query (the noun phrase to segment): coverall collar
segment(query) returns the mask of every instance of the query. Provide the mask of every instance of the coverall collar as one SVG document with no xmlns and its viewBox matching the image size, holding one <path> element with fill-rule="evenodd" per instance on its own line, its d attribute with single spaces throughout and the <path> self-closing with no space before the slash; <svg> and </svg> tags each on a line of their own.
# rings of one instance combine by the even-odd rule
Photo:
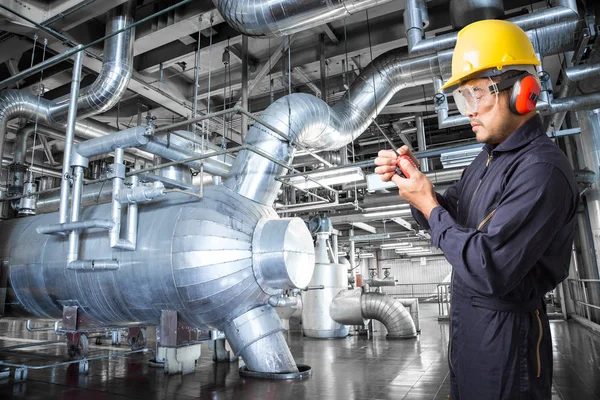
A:
<svg viewBox="0 0 600 400">
<path fill-rule="evenodd" d="M 499 152 L 508 152 L 523 147 L 544 133 L 542 121 L 540 116 L 536 115 L 514 131 L 506 140 L 498 145 L 485 144 L 484 148 L 489 154 Z"/>
</svg>

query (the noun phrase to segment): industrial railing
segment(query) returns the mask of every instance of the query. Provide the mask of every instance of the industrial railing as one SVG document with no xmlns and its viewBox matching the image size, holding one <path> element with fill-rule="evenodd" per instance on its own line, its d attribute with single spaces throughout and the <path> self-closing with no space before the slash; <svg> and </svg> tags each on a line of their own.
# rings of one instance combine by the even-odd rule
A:
<svg viewBox="0 0 600 400">
<path fill-rule="evenodd" d="M 591 303 L 589 294 L 590 290 L 600 290 L 598 286 L 600 283 L 600 279 L 568 279 L 569 287 L 571 295 L 571 299 L 575 305 L 575 310 L 577 314 L 589 320 L 592 320 L 591 316 L 595 310 L 600 310 L 600 305 Z"/>
</svg>

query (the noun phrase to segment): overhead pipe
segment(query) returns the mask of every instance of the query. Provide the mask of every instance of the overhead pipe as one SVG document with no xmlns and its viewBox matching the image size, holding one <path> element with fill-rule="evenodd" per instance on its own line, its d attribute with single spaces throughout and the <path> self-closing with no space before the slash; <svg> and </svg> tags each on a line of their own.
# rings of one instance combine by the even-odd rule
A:
<svg viewBox="0 0 600 400">
<path fill-rule="evenodd" d="M 577 88 L 577 82 L 593 77 L 597 77 L 600 73 L 600 66 L 599 62 L 594 64 L 587 64 L 566 68 L 564 71 L 562 84 L 557 96 L 556 99 L 567 98 L 573 95 Z M 546 124 L 546 128 L 547 132 L 560 130 L 566 116 L 567 111 L 561 111 L 553 114 Z M 571 58 L 567 56 L 565 59 Z"/>
<path fill-rule="evenodd" d="M 379 321 L 387 328 L 387 339 L 411 339 L 417 337 L 417 329 L 411 315 L 402 304 L 402 302 L 387 295 L 380 293 L 363 293 L 361 288 L 352 290 L 340 292 L 333 300 L 330 306 L 329 313 L 332 319 L 340 324 L 349 325 L 363 325 L 365 320 L 372 319 Z"/>
<path fill-rule="evenodd" d="M 325 24 L 351 15 L 375 6 L 387 3 L 393 0 L 347 0 L 325 1 L 313 1 L 309 3 L 295 0 L 285 0 L 276 2 L 261 0 L 213 0 L 213 2 L 227 23 L 237 30 L 245 35 L 258 37 L 265 36 L 284 36 Z"/>
<path fill-rule="evenodd" d="M 504 15 L 504 9 L 502 0 L 450 0 L 450 14 L 452 25 L 456 30 L 464 27 L 473 22 L 485 19 L 501 19 Z"/>
<path fill-rule="evenodd" d="M 104 59 L 101 70 L 95 82 L 87 88 L 82 90 L 77 101 L 77 118 L 83 118 L 107 111 L 114 106 L 126 91 L 132 74 L 133 64 L 133 46 L 135 35 L 134 29 L 129 29 L 106 40 L 104 48 Z M 41 124 L 61 129 L 66 128 L 69 105 L 69 94 L 51 101 L 28 92 L 16 90 L 6 90 L 0 93 L 0 158 L 4 153 L 4 141 L 8 122 L 15 118 L 21 117 L 36 120 Z M 131 0 L 109 12 L 107 21 L 107 33 L 115 32 L 131 24 L 136 2 Z M 75 134 L 82 136 L 88 134 L 103 135 L 106 130 L 97 131 L 97 126 L 89 123 L 75 129 Z M 83 55 L 80 50 L 77 54 Z"/>
<path fill-rule="evenodd" d="M 439 52 L 444 50 L 454 48 L 459 33 L 454 32 L 426 39 L 423 39 L 423 20 L 421 16 L 426 5 L 422 1 L 416 0 L 407 0 L 404 15 L 405 29 L 409 53 L 411 57 L 422 56 Z M 516 17 L 507 20 L 516 24 L 524 30 L 528 31 L 533 29 L 546 27 L 564 22 L 576 21 L 579 17 L 576 0 L 559 0 L 557 6 L 526 15 Z"/>
</svg>

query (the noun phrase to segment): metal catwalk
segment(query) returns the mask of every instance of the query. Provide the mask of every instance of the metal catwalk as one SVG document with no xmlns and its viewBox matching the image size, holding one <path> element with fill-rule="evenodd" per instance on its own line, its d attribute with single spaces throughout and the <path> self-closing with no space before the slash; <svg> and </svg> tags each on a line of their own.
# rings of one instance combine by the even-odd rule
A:
<svg viewBox="0 0 600 400">
<path fill-rule="evenodd" d="M 194 374 L 166 376 L 162 370 L 149 367 L 150 353 L 90 362 L 88 375 L 80 375 L 76 364 L 43 371 L 29 371 L 28 381 L 14 384 L 11 379 L 0 380 L 0 399 L 33 399 L 120 399 L 131 398 L 148 400 L 159 399 L 312 399 L 333 400 L 392 399 L 396 400 L 445 399 L 449 391 L 447 352 L 448 323 L 437 322 L 437 304 L 422 304 L 421 309 L 421 325 L 422 333 L 417 341 L 390 341 L 385 339 L 385 329 L 377 322 L 374 339 L 352 336 L 345 339 L 327 340 L 303 338 L 299 332 L 286 335 L 293 355 L 298 363 L 312 365 L 313 376 L 303 381 L 270 381 L 238 377 L 238 363 L 219 364 L 212 362 L 212 353 L 203 345 L 203 353 Z M 551 323 L 554 340 L 554 372 L 553 399 L 574 400 L 600 399 L 600 338 L 576 323 L 555 321 Z M 0 352 L 0 359 L 9 362 L 49 363 L 66 359 L 65 345 L 55 345 Z M 24 321 L 13 322 L 0 321 L 0 343 L 1 347 L 56 339 L 55 334 L 26 332 Z M 110 347 L 110 339 L 102 346 L 91 345 L 90 356 L 128 350 L 128 346 Z"/>
</svg>

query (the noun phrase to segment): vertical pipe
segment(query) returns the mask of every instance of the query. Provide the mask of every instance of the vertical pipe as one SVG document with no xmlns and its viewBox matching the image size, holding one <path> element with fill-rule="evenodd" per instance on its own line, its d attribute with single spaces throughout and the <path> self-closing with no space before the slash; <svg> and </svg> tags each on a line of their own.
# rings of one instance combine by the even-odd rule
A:
<svg viewBox="0 0 600 400">
<path fill-rule="evenodd" d="M 320 56 L 320 68 L 322 100 L 327 102 L 326 70 L 325 47 L 325 34 L 320 34 L 319 38 Z"/>
<path fill-rule="evenodd" d="M 192 117 L 195 118 L 197 117 L 198 101 L 198 90 L 199 78 L 200 60 L 201 38 L 202 36 L 200 30 L 198 33 L 198 40 L 196 54 L 195 62 L 194 81 L 194 88 L 193 109 L 193 113 Z M 197 123 L 194 123 L 192 127 L 192 131 L 194 135 L 194 140 L 197 132 Z M 200 24 L 202 19 L 200 16 Z"/>
<path fill-rule="evenodd" d="M 585 166 L 593 171 L 599 171 L 600 167 L 600 109 L 588 111 L 579 111 L 577 114 L 581 127 L 581 147 L 580 151 L 583 155 Z M 585 194 L 591 231 L 592 242 L 588 253 L 595 255 L 600 248 L 600 180 L 597 174 L 596 181 L 590 189 Z M 594 263 L 584 263 L 582 271 L 581 278 L 594 279 L 599 279 L 598 262 L 596 258 Z M 588 296 L 590 303 L 600 307 L 600 288 L 598 284 L 590 284 Z M 591 310 L 592 321 L 600 324 L 600 312 L 597 310 Z M 587 234 L 587 230 L 580 226 L 580 236 Z M 588 252 L 588 249 L 581 248 L 583 253 Z M 583 246 L 587 241 L 581 240 Z M 595 253 L 592 249 L 596 249 Z"/>
<path fill-rule="evenodd" d="M 352 239 L 349 243 L 350 243 L 349 257 L 350 267 L 351 268 L 353 277 L 355 277 L 356 273 L 355 266 L 356 268 L 355 259 L 355 243 Z M 349 236 L 351 239 L 354 235 L 354 228 L 352 227 L 349 232 Z"/>
<path fill-rule="evenodd" d="M 110 232 L 110 244 L 112 248 L 120 243 L 121 220 L 121 213 L 122 207 L 120 202 L 118 201 L 123 183 L 123 178 L 119 172 L 120 167 L 123 163 L 124 156 L 124 152 L 122 148 L 117 148 L 114 152 L 114 161 L 115 175 L 112 182 L 112 191 L 113 195 L 111 213 L 111 220 L 113 221 L 114 225 Z"/>
<path fill-rule="evenodd" d="M 339 263 L 338 246 L 338 235 L 334 233 L 331 235 L 332 247 L 333 249 L 334 263 Z"/>
<path fill-rule="evenodd" d="M 71 209 L 71 215 L 70 222 L 77 222 L 80 218 L 81 204 L 83 188 L 83 166 L 73 166 L 73 189 Z M 79 237 L 80 231 L 74 230 L 69 233 L 67 264 L 68 263 L 78 260 L 79 256 Z"/>
<path fill-rule="evenodd" d="M 73 144 L 74 135 L 77 112 L 77 102 L 79 95 L 79 90 L 81 78 L 82 63 L 83 51 L 75 54 L 72 76 L 70 101 L 69 105 L 63 161 L 59 215 L 59 222 L 64 223 L 68 222 L 68 209 L 69 189 L 70 183 L 69 176 L 71 152 Z"/>
<path fill-rule="evenodd" d="M 423 152 L 427 149 L 425 133 L 424 120 L 422 115 L 417 115 L 415 118 L 417 133 L 418 148 L 419 152 Z M 422 172 L 429 172 L 429 164 L 427 158 L 422 158 L 420 161 L 420 167 Z"/>
<path fill-rule="evenodd" d="M 244 110 L 249 111 L 248 108 L 248 36 L 242 34 L 242 104 L 241 104 Z M 244 140 L 248 132 L 248 124 L 247 117 L 244 113 L 241 116 L 241 131 L 242 141 Z"/>
</svg>

